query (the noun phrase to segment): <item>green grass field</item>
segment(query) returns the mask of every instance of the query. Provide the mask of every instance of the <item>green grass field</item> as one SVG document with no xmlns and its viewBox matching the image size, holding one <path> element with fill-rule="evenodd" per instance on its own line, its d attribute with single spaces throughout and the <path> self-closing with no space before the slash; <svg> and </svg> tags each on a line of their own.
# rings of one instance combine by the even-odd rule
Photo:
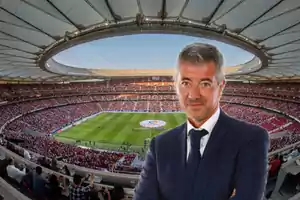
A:
<svg viewBox="0 0 300 200">
<path fill-rule="evenodd" d="M 101 114 L 82 123 L 78 125 L 68 129 L 62 132 L 55 134 L 56 139 L 62 142 L 71 143 L 75 143 L 76 139 L 81 141 L 80 145 L 87 146 L 94 146 L 93 144 L 95 141 L 95 147 L 100 148 L 112 150 L 116 150 L 125 142 L 126 142 L 132 145 L 132 149 L 137 151 L 143 147 L 145 139 L 150 138 L 163 132 L 167 130 L 175 127 L 185 121 L 186 117 L 184 113 L 101 113 Z M 166 122 L 165 130 L 161 130 L 149 129 L 140 130 L 140 122 L 144 120 L 162 120 Z M 88 142 L 91 141 L 92 143 Z"/>
</svg>

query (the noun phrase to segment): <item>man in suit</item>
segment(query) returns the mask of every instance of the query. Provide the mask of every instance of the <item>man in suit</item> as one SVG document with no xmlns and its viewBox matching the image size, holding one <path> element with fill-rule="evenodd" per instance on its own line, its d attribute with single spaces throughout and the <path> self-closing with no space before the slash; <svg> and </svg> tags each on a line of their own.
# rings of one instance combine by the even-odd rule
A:
<svg viewBox="0 0 300 200">
<path fill-rule="evenodd" d="M 229 199 L 236 200 L 263 200 L 267 171 L 267 154 L 269 146 L 269 140 L 268 133 L 260 127 L 230 117 L 221 110 L 219 101 L 225 84 L 224 74 L 222 70 L 223 60 L 222 56 L 215 47 L 207 44 L 195 43 L 185 47 L 179 55 L 177 71 L 175 77 L 176 90 L 182 109 L 186 112 L 187 122 L 152 139 L 141 174 L 139 182 L 135 189 L 134 200 L 225 200 Z"/>
</svg>

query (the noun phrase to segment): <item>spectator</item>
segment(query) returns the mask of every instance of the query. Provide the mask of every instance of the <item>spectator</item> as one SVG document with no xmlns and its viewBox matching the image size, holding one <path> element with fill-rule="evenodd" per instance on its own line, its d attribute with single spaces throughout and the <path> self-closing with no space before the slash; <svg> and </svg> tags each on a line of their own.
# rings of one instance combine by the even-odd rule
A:
<svg viewBox="0 0 300 200">
<path fill-rule="evenodd" d="M 24 158 L 28 160 L 31 160 L 31 156 L 29 152 L 25 149 L 24 150 Z M 25 148 L 26 148 L 26 147 L 25 146 Z"/>
<path fill-rule="evenodd" d="M 9 158 L 8 161 L 8 166 L 6 168 L 7 173 L 8 177 L 9 177 L 14 180 L 18 182 L 19 183 L 21 183 L 21 181 L 23 177 L 23 175 L 24 177 L 26 173 L 26 169 L 24 166 L 23 170 L 18 169 L 14 164 L 14 160 L 11 158 Z"/>
<path fill-rule="evenodd" d="M 101 197 L 98 199 L 103 200 L 111 200 L 111 197 L 110 192 L 107 187 L 103 188 L 102 188 L 99 193 L 99 197 Z"/>
<path fill-rule="evenodd" d="M 277 176 L 278 173 L 280 169 L 282 163 L 281 162 L 279 158 L 279 156 L 280 155 L 276 154 L 273 159 L 269 164 L 270 166 L 269 173 L 269 177 L 273 177 Z"/>
<path fill-rule="evenodd" d="M 294 148 L 296 149 L 293 149 L 291 153 L 289 155 L 288 160 L 290 160 L 300 155 L 299 149 L 298 148 Z"/>
<path fill-rule="evenodd" d="M 62 171 L 63 169 L 63 173 L 68 176 L 71 176 L 70 172 L 67 166 L 68 165 L 64 165 Z"/>
<path fill-rule="evenodd" d="M 55 158 L 52 158 L 51 163 L 51 168 L 49 168 L 55 171 L 58 171 L 59 169 L 57 165 L 57 162 Z"/>
<path fill-rule="evenodd" d="M 82 181 L 83 181 L 82 177 L 76 174 L 73 177 L 73 185 L 72 183 L 69 187 L 69 194 L 70 200 L 86 200 L 88 199 L 89 191 L 90 193 L 92 186 L 93 188 L 94 180 L 94 174 L 91 175 L 90 180 L 90 184 L 87 186 L 82 186 Z"/>
<path fill-rule="evenodd" d="M 32 192 L 33 184 L 33 172 L 30 170 L 26 169 L 26 174 L 27 175 L 23 176 L 21 183 L 21 189 L 24 191 L 22 192 L 27 192 L 31 193 Z"/>
<path fill-rule="evenodd" d="M 62 188 L 60 186 L 56 175 L 52 174 L 49 178 L 49 183 L 47 185 L 48 194 L 47 197 L 48 200 L 56 200 L 60 198 L 62 192 Z"/>
<path fill-rule="evenodd" d="M 111 200 L 120 200 L 124 199 L 125 195 L 124 190 L 122 186 L 117 185 L 117 187 L 116 185 L 112 191 L 111 190 L 111 194 L 110 197 L 111 195 Z"/>
<path fill-rule="evenodd" d="M 35 170 L 35 173 L 33 173 L 33 192 L 38 199 L 45 199 L 46 195 L 46 181 L 42 176 L 42 168 L 39 166 L 37 166 Z"/>
</svg>

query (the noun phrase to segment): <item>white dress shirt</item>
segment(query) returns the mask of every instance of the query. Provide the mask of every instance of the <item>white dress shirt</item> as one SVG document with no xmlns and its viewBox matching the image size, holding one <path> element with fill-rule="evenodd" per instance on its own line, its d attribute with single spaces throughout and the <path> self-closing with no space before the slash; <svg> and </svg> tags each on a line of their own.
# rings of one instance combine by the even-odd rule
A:
<svg viewBox="0 0 300 200">
<path fill-rule="evenodd" d="M 22 177 L 26 174 L 26 170 L 24 167 L 23 171 L 20 170 L 13 165 L 8 165 L 6 169 L 7 170 L 7 174 L 10 178 L 14 179 L 20 183 L 22 179 Z"/>
<path fill-rule="evenodd" d="M 209 132 L 208 133 L 208 134 L 201 138 L 200 143 L 200 152 L 202 156 L 203 154 L 203 153 L 210 137 L 212 131 L 219 118 L 220 114 L 220 108 L 218 108 L 214 114 L 200 127 L 199 128 L 195 128 L 189 121 L 188 119 L 187 122 L 187 156 L 187 160 L 191 149 L 191 147 L 189 133 L 189 132 L 191 129 L 200 130 L 204 129 Z"/>
</svg>

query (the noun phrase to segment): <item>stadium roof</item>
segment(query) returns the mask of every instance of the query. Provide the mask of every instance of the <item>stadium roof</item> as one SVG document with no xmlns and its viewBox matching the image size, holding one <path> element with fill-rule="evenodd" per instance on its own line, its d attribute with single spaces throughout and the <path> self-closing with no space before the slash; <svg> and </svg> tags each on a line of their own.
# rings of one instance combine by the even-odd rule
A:
<svg viewBox="0 0 300 200">
<path fill-rule="evenodd" d="M 105 77 L 143 75 L 169 75 L 172 71 L 147 71 L 132 69 L 121 71 L 106 69 L 91 70 L 75 68 L 61 64 L 52 59 L 53 55 L 74 45 L 96 39 L 119 35 L 147 32 L 164 33 L 177 33 L 217 39 L 244 48 L 257 56 L 250 62 L 230 68 L 227 74 L 231 79 L 254 80 L 275 80 L 300 79 L 300 0 L 274 0 L 270 1 L 254 0 L 153 0 L 63 0 L 0 0 L 0 75 L 2 79 L 32 81 L 67 81 L 77 79 L 101 78 Z"/>
</svg>

